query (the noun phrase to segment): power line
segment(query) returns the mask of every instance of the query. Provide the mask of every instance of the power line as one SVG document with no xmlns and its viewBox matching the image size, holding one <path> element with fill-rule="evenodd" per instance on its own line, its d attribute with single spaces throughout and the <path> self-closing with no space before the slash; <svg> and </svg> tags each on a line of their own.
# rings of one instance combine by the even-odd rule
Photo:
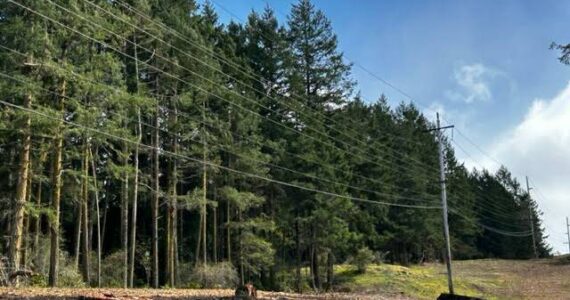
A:
<svg viewBox="0 0 570 300">
<path fill-rule="evenodd" d="M 87 0 L 83 0 L 94 6 L 106 12 L 106 13 L 136 29 L 158 40 L 162 43 L 171 47 L 183 54 L 214 70 L 259 93 L 263 94 L 270 99 L 277 102 L 278 100 L 264 92 L 259 90 L 228 74 L 219 69 L 208 64 L 192 55 L 169 43 L 161 39 L 141 28 L 119 17 L 115 14 L 96 5 Z M 317 122 L 334 131 L 369 148 L 372 146 L 379 146 L 383 148 L 388 148 L 388 146 L 379 143 L 375 141 L 369 142 L 365 142 L 330 125 L 316 118 L 315 119 Z M 124 7 L 134 12 L 140 16 L 144 16 L 145 19 L 156 24 L 158 23 L 162 27 L 169 32 L 176 32 L 175 30 L 154 20 L 133 8 L 130 5 L 117 1 Z M 306 106 L 302 103 L 290 96 L 280 95 L 292 100 L 300 105 L 312 110 L 317 115 L 334 124 L 339 125 L 336 121 L 316 110 Z M 263 78 L 257 74 L 257 76 L 251 75 L 248 71 L 238 70 L 247 76 L 251 76 L 252 79 L 261 84 L 265 84 L 257 78 Z M 389 135 L 394 138 L 408 142 L 416 142 L 393 134 L 385 133 L 378 133 L 382 135 Z M 414 159 L 403 153 L 410 160 L 427 168 L 434 168 L 424 164 L 420 161 Z M 203 45 L 198 45 L 194 42 L 183 39 L 186 42 L 200 49 L 204 49 Z M 336 141 L 349 146 L 346 142 L 336 139 L 328 134 L 324 133 L 324 135 Z M 287 102 L 278 102 L 283 105 L 293 110 L 297 109 L 292 106 Z M 227 62 L 227 59 L 212 52 L 221 60 Z M 401 163 L 411 163 L 402 158 L 397 158 Z M 302 98 L 294 93 L 290 94 L 302 100 L 308 100 Z M 273 112 L 279 113 L 264 106 L 263 107 Z M 299 110 L 298 113 L 306 114 L 305 111 Z M 210 53 L 210 49 L 205 49 L 206 53 Z M 352 133 L 358 135 L 358 132 L 352 130 Z M 363 152 L 362 148 L 357 150 Z M 392 155 L 389 152 L 385 154 Z"/>
<path fill-rule="evenodd" d="M 69 125 L 84 129 L 93 132 L 124 142 L 137 145 L 140 147 L 151 149 L 159 152 L 159 154 L 180 158 L 214 167 L 246 176 L 286 186 L 308 191 L 330 196 L 356 201 L 382 205 L 408 208 L 427 209 L 440 209 L 440 206 L 426 206 L 402 204 L 379 201 L 375 201 L 367 199 L 338 194 L 295 184 L 273 179 L 259 175 L 238 170 L 223 166 L 209 161 L 191 157 L 152 146 L 112 134 L 104 131 L 63 119 L 51 116 L 47 114 L 2 100 L 0 100 L 0 103 L 10 107 L 15 108 L 47 118 L 63 122 Z"/>
<path fill-rule="evenodd" d="M 308 160 L 318 164 L 323 167 L 330 167 L 338 171 L 342 171 L 351 176 L 355 176 L 372 181 L 378 184 L 385 186 L 399 188 L 395 186 L 367 177 L 356 174 L 349 173 L 347 170 L 343 170 L 327 164 L 320 163 L 314 160 Z M 87 79 L 82 75 L 71 72 L 72 75 L 90 83 L 99 86 L 109 89 L 113 89 L 119 93 L 124 93 L 123 91 L 115 87 L 104 84 Z M 220 128 L 212 125 L 207 122 L 200 120 L 181 111 L 176 111 L 179 115 L 188 119 L 210 127 L 219 131 Z M 360 188 L 342 183 L 336 182 L 332 182 L 338 184 L 365 192 L 387 195 L 387 194 L 367 189 Z M 157 129 L 168 134 L 174 135 L 180 138 L 185 138 L 162 128 L 157 128 L 153 125 L 142 122 L 140 123 L 146 127 Z M 43 88 L 38 88 L 52 94 L 65 97 L 67 99 L 78 100 L 71 97 L 61 95 L 54 91 Z M 0 72 L 0 76 L 6 77 L 10 79 L 24 83 L 29 83 L 24 81 Z M 299 174 L 304 174 L 308 177 L 319 180 L 316 176 L 293 170 L 289 172 L 295 172 Z M 0 47 L 20 55 L 24 56 L 24 54 L 15 50 L 0 45 Z M 41 64 L 44 66 L 52 67 L 59 71 L 63 72 L 70 71 L 54 66 Z M 307 160 L 305 157 L 294 153 L 286 152 L 289 154 L 294 155 L 302 159 Z M 158 106 L 163 110 L 172 112 L 172 110 L 163 106 Z M 109 113 L 123 117 L 123 115 L 112 111 L 107 111 Z M 401 197 L 399 198 L 415 201 L 420 199 Z M 270 164 L 277 168 L 284 169 L 288 169 L 278 165 Z M 249 137 L 240 134 L 239 136 L 252 141 Z M 426 195 L 424 196 L 436 197 L 432 195 Z M 132 117 L 128 120 L 132 121 Z M 224 146 L 216 146 L 220 148 Z M 221 150 L 227 152 L 229 150 Z M 259 143 L 259 140 L 254 142 Z M 230 152 L 238 155 L 240 155 L 233 152 Z M 270 147 L 269 145 L 262 145 Z M 273 149 L 277 150 L 276 148 L 272 147 Z"/>
<path fill-rule="evenodd" d="M 518 231 L 520 232 L 506 231 L 502 230 L 483 224 L 475 220 L 474 220 L 467 216 L 454 209 L 450 208 L 449 211 L 463 218 L 473 224 L 490 231 L 499 234 L 507 236 L 516 237 L 527 237 L 531 236 L 531 232 L 529 231 Z"/>
<path fill-rule="evenodd" d="M 252 110 L 216 94 L 179 77 L 140 60 L 106 43 L 96 39 L 84 33 L 74 29 L 54 19 L 44 15 L 26 6 L 13 1 L 14 0 L 8 0 L 11 2 L 27 10 L 51 21 L 86 38 L 102 45 L 124 56 L 142 63 L 153 69 L 167 76 L 189 85 L 201 91 L 211 95 L 229 104 L 237 107 L 245 111 L 261 117 L 286 129 L 294 132 L 325 145 L 336 149 L 348 155 L 356 157 L 362 158 L 369 162 L 380 166 L 384 166 L 370 159 L 366 159 L 361 155 L 357 155 L 340 148 L 334 144 L 328 143 L 305 133 L 295 128 L 289 127 L 281 123 L 266 117 Z M 224 88 L 244 99 L 259 105 L 256 101 L 248 98 L 231 90 L 224 86 Z M 314 131 L 328 137 L 326 134 L 312 128 L 310 128 Z M 404 166 L 396 165 L 396 166 L 401 168 Z M 376 158 L 384 161 L 384 159 Z M 176 66 L 180 66 L 177 63 Z"/>
<path fill-rule="evenodd" d="M 92 40 L 94 39 L 89 37 L 87 38 L 90 38 Z M 9 2 L 13 2 L 13 3 L 15 2 L 11 1 Z M 86 36 L 84 34 L 81 35 Z M 26 8 L 25 6 L 24 8 Z M 69 28 L 68 26 L 67 28 Z M 216 94 L 215 96 L 217 96 Z M 17 4 L 17 3 L 16 2 L 16 4 Z M 20 4 L 20 6 L 21 6 L 21 5 Z M 52 18 L 52 20 L 53 20 L 53 19 Z M 73 30 L 73 29 L 72 28 L 72 30 Z M 74 31 L 75 31 L 75 30 L 74 29 Z M 81 34 L 81 33 L 80 32 L 80 34 Z M 218 97 L 219 97 L 219 96 L 218 95 Z M 287 126 L 287 128 L 288 128 L 288 127 Z"/>
</svg>

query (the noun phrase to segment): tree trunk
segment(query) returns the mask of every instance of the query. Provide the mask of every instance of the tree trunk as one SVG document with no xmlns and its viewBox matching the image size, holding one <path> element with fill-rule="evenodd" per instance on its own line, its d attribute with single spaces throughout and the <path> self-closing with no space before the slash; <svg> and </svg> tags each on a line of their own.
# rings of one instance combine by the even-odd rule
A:
<svg viewBox="0 0 570 300">
<path fill-rule="evenodd" d="M 129 175 L 127 170 L 128 166 L 128 159 L 129 151 L 126 142 L 123 145 L 123 164 L 124 170 L 122 186 L 121 201 L 121 240 L 123 260 L 122 270 L 123 288 L 128 288 L 128 265 L 129 267 L 128 259 L 129 255 L 128 244 L 128 209 L 129 189 L 128 185 L 129 179 Z"/>
<path fill-rule="evenodd" d="M 177 138 L 177 133 L 174 128 L 177 122 L 177 111 L 176 100 L 172 98 L 172 107 L 173 107 L 170 121 L 174 131 L 171 148 L 174 155 L 171 159 L 170 174 L 170 197 L 167 212 L 167 258 L 168 282 L 171 287 L 175 287 L 175 276 L 176 272 L 175 265 L 175 247 L 176 231 L 177 199 L 177 190 L 176 190 L 178 182 L 177 175 L 177 166 L 176 155 L 178 148 Z"/>
<path fill-rule="evenodd" d="M 244 268 L 243 259 L 243 249 L 242 242 L 242 232 L 239 228 L 237 233 L 238 239 L 238 255 L 239 263 L 240 275 L 241 285 L 245 284 Z M 238 209 L 238 224 L 241 224 L 242 220 L 242 214 L 241 210 Z"/>
<path fill-rule="evenodd" d="M 109 204 L 108 195 L 110 195 L 109 190 L 109 185 L 108 182 L 105 186 L 105 204 L 103 212 L 103 218 L 101 232 L 101 241 L 103 247 L 103 245 L 105 240 L 107 225 L 107 220 Z"/>
<path fill-rule="evenodd" d="M 136 238 L 137 214 L 138 196 L 139 174 L 139 145 L 142 139 L 141 112 L 139 107 L 137 114 L 138 121 L 137 126 L 137 144 L 135 148 L 134 161 L 135 168 L 133 188 L 133 198 L 131 218 L 131 227 L 130 238 L 131 242 L 130 255 L 129 280 L 129 285 L 131 288 L 134 287 L 134 270 L 135 260 Z"/>
<path fill-rule="evenodd" d="M 67 81 L 64 79 L 61 84 L 60 89 L 60 95 L 58 104 L 62 119 L 59 122 L 55 140 L 53 167 L 52 168 L 52 213 L 50 223 L 50 238 L 51 242 L 50 251 L 50 264 L 48 284 L 52 287 L 57 286 L 59 265 L 60 217 L 60 205 L 62 181 L 62 164 L 63 142 L 63 138 L 62 134 L 63 128 L 64 98 L 66 93 Z"/>
<path fill-rule="evenodd" d="M 83 227 L 82 252 L 83 252 L 82 271 L 83 278 L 87 285 L 91 284 L 90 283 L 90 262 L 89 229 L 89 213 L 88 215 L 89 210 L 88 191 L 89 191 L 88 172 L 89 168 L 88 149 L 88 145 L 87 141 L 84 141 L 83 152 L 83 158 L 82 171 L 83 175 L 82 182 L 82 229 Z"/>
<path fill-rule="evenodd" d="M 231 218 L 230 201 L 226 201 L 226 232 L 227 252 L 227 259 L 231 264 L 231 237 L 230 226 Z"/>
<path fill-rule="evenodd" d="M 23 134 L 22 139 L 22 148 L 20 154 L 20 161 L 17 185 L 16 190 L 16 197 L 15 201 L 12 231 L 11 235 L 12 237 L 10 244 L 10 254 L 11 262 L 15 270 L 19 270 L 20 261 L 21 247 L 23 236 L 22 237 L 24 222 L 25 207 L 28 190 L 28 180 L 30 164 L 31 132 L 31 120 L 30 116 L 26 114 L 22 130 Z M 28 93 L 24 98 L 23 106 L 28 109 L 31 108 L 32 100 L 32 96 Z"/>
<path fill-rule="evenodd" d="M 97 287 L 100 287 L 101 281 L 101 258 L 102 244 L 101 231 L 100 216 L 100 212 L 98 188 L 96 173 L 96 169 L 94 157 L 90 148 L 89 151 L 89 155 L 91 159 L 91 163 L 93 178 L 94 193 L 95 197 L 96 216 L 96 220 L 97 232 L 96 231 L 97 239 L 97 270 L 96 283 Z"/>
<path fill-rule="evenodd" d="M 34 236 L 33 243 L 32 247 L 35 253 L 37 253 L 39 245 L 39 237 L 41 233 L 41 214 L 37 214 L 39 215 L 34 219 Z M 46 149 L 42 148 L 38 164 L 38 171 L 37 169 L 38 174 L 43 174 L 43 166 L 47 158 L 48 152 Z M 42 189 L 43 185 L 40 179 L 37 183 L 36 200 L 35 198 L 36 207 L 40 207 L 42 203 Z M 44 139 L 42 143 L 46 143 Z"/>
<path fill-rule="evenodd" d="M 154 183 L 153 199 L 151 203 L 152 218 L 152 286 L 158 289 L 159 284 L 158 238 L 158 223 L 159 195 L 159 146 L 159 102 L 157 98 L 156 103 L 156 110 L 154 120 L 154 124 L 155 128 L 154 133 L 153 158 L 153 185 Z"/>
<path fill-rule="evenodd" d="M 329 291 L 332 289 L 334 282 L 334 256 L 331 249 L 330 248 L 327 257 L 327 291 Z"/>
<path fill-rule="evenodd" d="M 298 214 L 297 215 L 295 222 L 295 232 L 296 254 L 296 289 L 298 293 L 302 292 L 301 285 L 301 258 L 300 237 L 300 232 Z"/>
<path fill-rule="evenodd" d="M 213 259 L 214 263 L 218 262 L 217 254 L 218 250 L 217 243 L 217 206 L 214 206 L 213 209 Z M 215 185 L 214 188 L 214 201 L 217 201 L 217 193 Z"/>
<path fill-rule="evenodd" d="M 318 246 L 316 243 L 316 231 L 313 227 L 312 232 L 312 251 L 311 257 L 312 255 L 311 262 L 312 262 L 311 266 L 313 277 L 313 283 L 314 287 L 313 288 L 319 292 L 322 288 L 320 274 L 320 272 Z"/>
<path fill-rule="evenodd" d="M 202 185 L 203 193 L 202 206 L 202 210 L 201 218 L 203 223 L 202 228 L 202 235 L 203 233 L 202 242 L 202 248 L 203 264 L 206 265 L 207 263 L 207 224 L 206 220 L 207 210 L 207 167 L 206 163 L 207 157 L 207 140 L 205 135 L 206 131 L 204 126 L 202 136 L 203 134 L 203 180 Z M 203 104 L 202 111 L 202 117 L 204 123 L 205 121 L 205 108 L 206 110 L 205 99 L 202 104 Z"/>
<path fill-rule="evenodd" d="M 134 276 L 135 256 L 136 242 L 137 220 L 138 191 L 139 181 L 139 150 L 142 139 L 141 111 L 140 106 L 137 110 L 137 125 L 136 129 L 137 135 L 137 143 L 135 147 L 134 161 L 135 169 L 133 188 L 133 198 L 131 218 L 131 223 L 130 242 L 131 246 L 130 250 L 129 267 L 129 274 L 128 278 L 130 288 L 134 288 Z M 138 58 L 138 54 L 136 34 L 133 37 L 133 46 L 135 70 L 135 82 L 134 93 L 138 94 L 139 73 Z"/>
<path fill-rule="evenodd" d="M 26 212 L 24 222 L 24 230 L 22 243 L 22 247 L 21 264 L 25 270 L 28 265 L 29 254 L 30 226 L 31 221 L 30 219 L 31 217 L 29 213 L 30 212 Z M 27 179 L 28 181 L 27 192 L 26 203 L 31 203 L 32 185 L 32 180 L 33 174 L 31 157 L 30 160 L 30 166 L 28 169 L 29 174 Z"/>
<path fill-rule="evenodd" d="M 81 242 L 82 216 L 83 218 L 82 211 L 82 204 L 80 200 L 76 203 L 75 211 L 76 217 L 76 218 L 74 234 L 74 252 L 73 261 L 74 265 L 73 265 L 76 270 L 79 270 L 79 264 L 80 250 Z"/>
</svg>

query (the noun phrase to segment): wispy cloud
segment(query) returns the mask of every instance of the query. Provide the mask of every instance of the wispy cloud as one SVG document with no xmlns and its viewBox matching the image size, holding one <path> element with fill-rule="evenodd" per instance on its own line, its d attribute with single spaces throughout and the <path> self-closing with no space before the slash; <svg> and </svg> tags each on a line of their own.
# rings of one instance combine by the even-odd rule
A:
<svg viewBox="0 0 570 300">
<path fill-rule="evenodd" d="M 502 72 L 479 63 L 476 64 L 464 65 L 454 70 L 453 78 L 457 87 L 456 89 L 446 91 L 445 96 L 451 100 L 464 102 L 469 104 L 470 103 L 481 101 L 489 101 L 492 99 L 493 95 L 490 88 L 491 80 L 500 75 L 502 75 Z"/>
</svg>

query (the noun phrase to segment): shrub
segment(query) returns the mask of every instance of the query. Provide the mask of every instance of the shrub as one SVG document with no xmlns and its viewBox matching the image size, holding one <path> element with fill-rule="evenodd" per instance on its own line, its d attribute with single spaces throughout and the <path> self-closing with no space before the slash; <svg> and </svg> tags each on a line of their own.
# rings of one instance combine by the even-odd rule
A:
<svg viewBox="0 0 570 300">
<path fill-rule="evenodd" d="M 365 273 L 366 271 L 367 266 L 373 262 L 374 261 L 376 257 L 373 251 L 366 247 L 363 247 L 358 250 L 356 254 L 352 259 L 352 263 L 357 269 L 359 273 Z"/>
<path fill-rule="evenodd" d="M 74 265 L 72 260 L 68 260 L 65 264 L 60 266 L 59 271 L 58 285 L 65 287 L 74 287 L 72 288 L 80 287 L 84 287 L 86 286 L 80 273 Z"/>
<path fill-rule="evenodd" d="M 222 263 L 200 265 L 193 268 L 190 278 L 189 286 L 196 286 L 202 288 L 234 288 L 238 281 L 238 275 L 236 270 L 232 264 L 228 262 L 220 262 Z"/>
<path fill-rule="evenodd" d="M 123 283 L 123 251 L 117 251 L 103 258 L 101 262 L 101 285 L 107 287 L 122 287 Z"/>
</svg>

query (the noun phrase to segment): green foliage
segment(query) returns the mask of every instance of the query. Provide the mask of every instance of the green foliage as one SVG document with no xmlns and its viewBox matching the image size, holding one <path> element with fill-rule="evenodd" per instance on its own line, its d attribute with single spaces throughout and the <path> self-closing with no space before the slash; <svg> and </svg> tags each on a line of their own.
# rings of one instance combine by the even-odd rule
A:
<svg viewBox="0 0 570 300">
<path fill-rule="evenodd" d="M 123 269 L 118 266 L 121 266 L 123 262 L 123 251 L 117 251 L 105 256 L 102 260 L 101 267 L 102 286 L 111 287 L 122 287 L 122 271 Z"/>
<path fill-rule="evenodd" d="M 257 207 L 264 203 L 265 199 L 250 192 L 239 192 L 236 188 L 227 186 L 220 189 L 220 196 L 226 201 L 228 201 L 234 206 L 241 211 L 244 211 L 250 208 Z"/>
<path fill-rule="evenodd" d="M 34 284 L 43 285 L 49 269 L 48 225 L 56 222 L 57 211 L 50 206 L 54 193 L 55 137 L 62 136 L 64 147 L 60 215 L 61 285 L 80 286 L 81 278 L 65 253 L 74 251 L 77 203 L 81 200 L 86 144 L 93 153 L 94 169 L 87 174 L 91 250 L 95 250 L 95 194 L 99 200 L 100 220 L 104 224 L 102 286 L 123 286 L 122 214 L 134 195 L 135 157 L 138 162 L 138 213 L 134 285 L 148 285 L 151 277 L 153 223 L 157 223 L 160 280 L 164 277 L 166 239 L 171 231 L 177 231 L 178 285 L 193 287 L 232 287 L 236 281 L 252 280 L 258 286 L 284 290 L 332 289 L 334 265 L 351 258 L 362 272 L 378 252 L 389 262 L 409 264 L 442 259 L 441 211 L 411 208 L 418 205 L 440 206 L 438 149 L 431 123 L 415 105 L 406 102 L 392 108 L 384 95 L 371 104 L 354 94 L 350 63 L 346 64 L 330 19 L 309 0 L 301 0 L 293 5 L 286 23 L 280 23 L 269 6 L 262 12 L 252 11 L 245 23 L 220 23 L 213 5 L 179 0 L 163 1 L 151 0 L 131 1 L 133 10 L 122 1 L 26 1 L 22 3 L 70 28 L 66 28 L 12 3 L 0 2 L 0 42 L 15 52 L 0 48 L 0 92 L 4 100 L 20 106 L 31 98 L 30 107 L 39 114 L 0 105 L 0 226 L 3 236 L 10 236 L 22 146 L 28 135 L 31 140 L 31 184 L 25 210 L 31 221 L 40 216 L 40 243 L 30 252 L 28 265 L 40 274 Z M 529 237 L 505 236 L 502 231 L 528 231 L 528 215 L 535 228 L 539 256 L 550 256 L 538 205 L 505 167 L 493 174 L 483 170 L 468 171 L 457 159 L 449 140 L 444 141 L 453 256 L 462 259 L 486 257 L 529 258 L 534 254 Z M 191 267 L 204 258 L 195 251 L 200 243 L 206 248 L 206 261 L 228 261 Z M 152 220 L 153 196 L 158 195 L 158 219 Z M 567 63 L 567 46 L 553 45 L 562 52 L 561 60 Z M 177 210 L 176 225 L 167 223 Z M 32 121 L 29 130 L 22 130 L 28 118 Z M 29 227 L 30 236 L 37 229 Z"/>
<path fill-rule="evenodd" d="M 352 259 L 350 259 L 350 263 L 356 267 L 359 273 L 365 273 L 367 268 L 375 259 L 376 258 L 373 252 L 373 251 L 366 247 L 363 247 L 359 249 L 358 250 Z"/>
<path fill-rule="evenodd" d="M 567 65 L 569 65 L 570 63 L 570 44 L 557 44 L 553 42 L 550 46 L 550 49 L 554 49 L 559 50 L 561 54 L 559 58 L 559 61 Z"/>
<path fill-rule="evenodd" d="M 222 263 L 210 264 L 203 264 L 195 266 L 192 270 L 192 274 L 190 276 L 190 281 L 189 286 L 193 286 L 201 288 L 234 288 L 238 281 L 237 271 L 231 263 L 227 262 L 220 262 Z"/>
</svg>

